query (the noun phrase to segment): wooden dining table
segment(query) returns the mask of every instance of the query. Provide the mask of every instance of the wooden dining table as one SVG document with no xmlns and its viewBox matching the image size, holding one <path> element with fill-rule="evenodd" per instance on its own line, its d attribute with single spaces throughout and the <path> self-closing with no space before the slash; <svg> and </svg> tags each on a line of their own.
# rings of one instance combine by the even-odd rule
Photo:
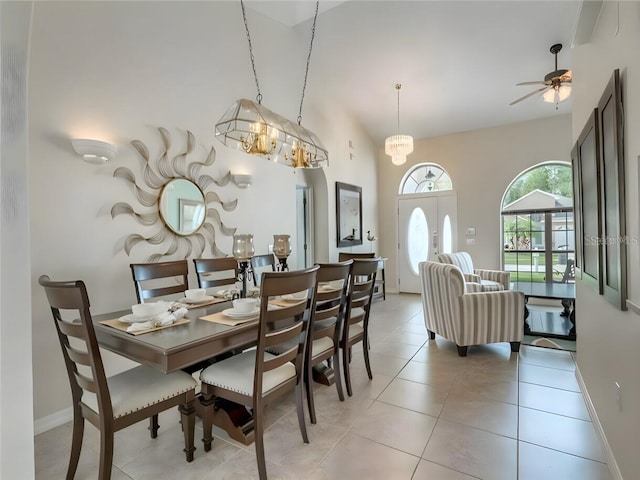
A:
<svg viewBox="0 0 640 480">
<path fill-rule="evenodd" d="M 215 304 L 188 309 L 186 316 L 188 322 L 137 335 L 126 332 L 100 322 L 119 318 L 130 313 L 130 310 L 118 311 L 94 316 L 93 320 L 96 337 L 100 347 L 139 363 L 144 364 L 166 373 L 182 370 L 190 371 L 189 367 L 198 366 L 217 356 L 255 344 L 258 334 L 258 318 L 235 326 L 231 326 L 204 320 L 199 318 L 231 307 L 230 300 Z M 248 445 L 253 442 L 253 419 L 241 405 L 226 404 L 221 408 L 216 408 L 214 415 L 214 423 L 225 430 L 231 438 Z M 196 401 L 196 413 L 201 415 L 203 407 Z"/>
<path fill-rule="evenodd" d="M 93 316 L 94 328 L 99 346 L 138 363 L 144 364 L 166 373 L 182 370 L 187 370 L 220 355 L 254 345 L 257 340 L 259 322 L 257 318 L 235 326 L 231 326 L 204 320 L 200 318 L 231 307 L 230 300 L 215 304 L 189 308 L 185 317 L 188 322 L 137 335 L 113 327 L 100 322 L 117 319 L 131 313 L 130 310 L 117 311 Z M 246 415 L 244 407 L 237 408 L 227 403 L 214 411 L 214 423 L 227 431 L 230 437 L 244 444 L 253 443 L 253 419 Z M 327 367 L 316 377 L 314 371 L 314 379 L 326 385 L 330 384 L 334 377 L 332 369 Z M 196 404 L 196 412 L 200 414 L 201 410 Z"/>
</svg>

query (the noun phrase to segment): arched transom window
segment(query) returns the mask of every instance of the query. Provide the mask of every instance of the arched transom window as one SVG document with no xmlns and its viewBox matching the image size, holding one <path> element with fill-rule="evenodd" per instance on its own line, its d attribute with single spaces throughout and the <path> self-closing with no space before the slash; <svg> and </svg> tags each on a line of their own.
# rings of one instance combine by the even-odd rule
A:
<svg viewBox="0 0 640 480">
<path fill-rule="evenodd" d="M 400 189 L 399 194 L 405 194 L 424 193 L 447 190 L 452 190 L 452 184 L 451 179 L 447 172 L 439 165 L 431 163 L 423 163 L 416 166 L 406 173 L 400 185 Z"/>
</svg>

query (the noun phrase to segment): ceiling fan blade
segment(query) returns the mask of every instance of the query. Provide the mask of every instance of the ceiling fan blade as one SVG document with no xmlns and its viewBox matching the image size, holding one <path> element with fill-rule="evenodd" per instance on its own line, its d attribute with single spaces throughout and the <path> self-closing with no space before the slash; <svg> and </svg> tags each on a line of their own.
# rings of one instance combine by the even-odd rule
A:
<svg viewBox="0 0 640 480">
<path fill-rule="evenodd" d="M 515 100 L 509 104 L 510 106 L 518 103 L 536 94 L 544 91 L 550 88 L 553 88 L 550 86 L 544 86 L 543 88 L 537 89 L 522 97 Z"/>
<path fill-rule="evenodd" d="M 542 85 L 546 85 L 546 82 L 544 81 L 529 81 L 527 82 L 521 82 L 516 84 L 516 86 L 531 85 L 538 85 L 538 84 Z"/>
</svg>

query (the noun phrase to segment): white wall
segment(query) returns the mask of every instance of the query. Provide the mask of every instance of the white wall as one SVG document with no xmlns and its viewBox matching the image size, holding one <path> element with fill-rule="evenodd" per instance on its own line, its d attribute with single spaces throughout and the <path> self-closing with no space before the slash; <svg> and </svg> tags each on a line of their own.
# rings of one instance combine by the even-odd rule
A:
<svg viewBox="0 0 640 480">
<path fill-rule="evenodd" d="M 500 214 L 502 197 L 510 182 L 524 170 L 539 163 L 552 160 L 561 161 L 570 161 L 571 116 L 567 115 L 553 115 L 554 110 L 550 105 L 550 118 L 420 140 L 415 142 L 414 151 L 403 166 L 394 166 L 381 148 L 378 159 L 379 177 L 378 187 L 380 194 L 380 253 L 389 258 L 385 268 L 389 291 L 397 291 L 397 249 L 398 239 L 396 215 L 398 192 L 401 180 L 405 173 L 418 163 L 431 162 L 441 165 L 450 174 L 457 197 L 458 221 L 457 227 L 458 249 L 468 251 L 474 259 L 474 265 L 480 268 L 498 268 L 501 261 L 501 233 Z M 465 233 L 468 227 L 476 228 L 475 245 L 465 245 Z"/>
<path fill-rule="evenodd" d="M 0 263 L 1 267 L 0 288 L 0 479 L 34 478 L 33 454 L 32 383 L 30 281 L 27 156 L 28 148 L 27 117 L 27 101 L 28 45 L 32 6 L 30 2 L 0 2 L 0 30 L 2 91 L 1 95 L 0 188 Z"/>
<path fill-rule="evenodd" d="M 577 333 L 578 367 L 587 389 L 588 396 L 593 404 L 622 477 L 626 479 L 640 478 L 640 457 L 637 450 L 637 433 L 640 429 L 640 379 L 638 375 L 640 328 L 640 318 L 633 313 L 620 311 L 577 279 Z M 630 238 L 639 238 L 638 195 L 638 160 L 640 153 L 640 89 L 640 56 L 637 49 L 640 44 L 640 2 L 604 2 L 604 6 L 590 43 L 572 49 L 572 64 L 575 81 L 573 119 L 573 140 L 575 141 L 597 103 L 614 69 L 620 69 L 623 90 L 624 124 L 625 183 L 627 207 L 627 233 Z M 640 248 L 636 240 L 628 245 L 627 273 L 628 271 L 629 299 L 640 305 Z M 618 409 L 613 382 L 619 382 L 622 387 L 622 410 Z"/>
<path fill-rule="evenodd" d="M 140 178 L 141 161 L 128 142 L 139 138 L 157 153 L 160 143 L 155 127 L 166 127 L 176 142 L 184 143 L 184 129 L 194 132 L 198 147 L 192 158 L 202 158 L 213 144 L 217 152 L 216 163 L 204 172 L 217 177 L 228 171 L 253 174 L 253 185 L 244 191 L 232 185 L 210 188 L 226 200 L 238 198 L 238 208 L 232 212 L 220 211 L 223 222 L 241 233 L 253 233 L 257 253 L 266 253 L 275 233 L 295 233 L 295 185 L 311 183 L 317 194 L 319 259 L 337 258 L 333 239 L 335 233 L 334 180 L 359 184 L 367 194 L 364 217 L 373 230 L 377 229 L 376 202 L 375 147 L 349 116 L 325 100 L 310 71 L 302 123 L 320 137 L 329 151 L 331 165 L 323 172 L 307 174 L 226 147 L 214 139 L 214 125 L 235 99 L 256 97 L 239 2 L 39 2 L 35 4 L 31 46 L 30 97 L 31 281 L 33 296 L 33 363 L 49 367 L 34 371 L 34 416 L 42 425 L 53 422 L 51 416 L 70 406 L 69 387 L 46 300 L 36 278 L 45 273 L 56 279 L 83 279 L 87 284 L 94 314 L 126 308 L 136 301 L 128 263 L 141 261 L 163 249 L 138 244 L 129 257 L 122 250 L 124 239 L 132 232 L 150 236 L 160 227 L 143 227 L 126 215 L 112 219 L 109 212 L 115 202 L 125 202 L 142 211 L 128 183 L 111 177 L 116 167 L 127 166 Z M 302 78 L 306 57 L 307 31 L 293 30 L 247 10 L 264 105 L 288 117 L 297 118 L 300 88 L 291 89 L 289 78 Z M 69 139 L 85 137 L 109 141 L 120 145 L 115 160 L 101 167 L 85 163 L 73 152 Z M 108 374 L 130 367 L 131 363 L 106 352 Z M 359 149 L 356 159 L 347 164 L 345 154 L 349 139 L 355 139 Z M 230 253 L 231 239 L 217 233 L 216 242 L 221 249 Z"/>
</svg>

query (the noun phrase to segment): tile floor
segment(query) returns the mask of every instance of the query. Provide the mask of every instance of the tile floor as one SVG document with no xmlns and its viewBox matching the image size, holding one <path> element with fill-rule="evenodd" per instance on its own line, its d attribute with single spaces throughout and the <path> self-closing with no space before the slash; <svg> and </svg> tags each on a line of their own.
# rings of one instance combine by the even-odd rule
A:
<svg viewBox="0 0 640 480">
<path fill-rule="evenodd" d="M 508 343 L 470 347 L 467 358 L 458 358 L 455 345 L 439 337 L 428 343 L 422 316 L 419 295 L 388 295 L 386 301 L 374 301 L 371 322 L 371 356 L 374 380 L 368 381 L 360 349 L 355 351 L 351 369 L 355 395 L 340 403 L 334 387 L 316 387 L 317 425 L 309 425 L 310 444 L 303 444 L 298 428 L 293 397 L 269 408 L 265 438 L 268 473 L 271 479 L 386 479 L 584 480 L 611 479 L 608 468 L 575 377 L 574 353 L 523 346 L 519 355 L 511 354 Z M 206 454 L 199 444 L 192 464 L 185 463 L 177 411 L 161 415 L 159 437 L 151 441 L 145 421 L 116 433 L 113 479 L 233 479 L 258 478 L 253 447 L 240 445 L 217 430 L 212 450 Z M 35 437 L 36 479 L 64 479 L 70 446 L 71 427 L 68 423 Z M 97 479 L 99 440 L 96 429 L 87 424 L 77 479 Z M 203 434 L 197 422 L 196 440 Z"/>
</svg>

